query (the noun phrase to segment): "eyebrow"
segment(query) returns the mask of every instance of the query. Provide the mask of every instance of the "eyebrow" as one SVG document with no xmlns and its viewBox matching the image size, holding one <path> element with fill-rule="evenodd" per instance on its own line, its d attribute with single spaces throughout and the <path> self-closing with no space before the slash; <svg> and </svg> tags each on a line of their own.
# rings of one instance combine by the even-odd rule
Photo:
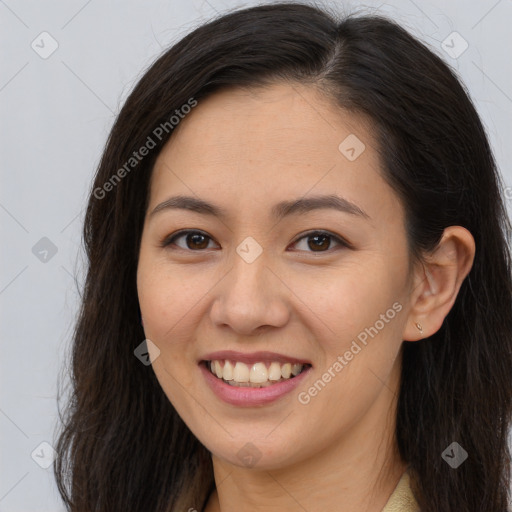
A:
<svg viewBox="0 0 512 512">
<path fill-rule="evenodd" d="M 369 215 L 356 205 L 348 200 L 337 195 L 322 195 L 281 202 L 272 207 L 271 212 L 274 218 L 279 220 L 285 217 L 297 214 L 304 214 L 315 210 L 324 209 L 332 209 L 352 215 L 361 217 L 366 219 L 370 219 Z M 179 195 L 171 197 L 156 206 L 149 215 L 150 218 L 159 212 L 171 209 L 183 209 L 207 215 L 223 218 L 229 217 L 228 211 L 221 207 L 195 197 Z"/>
</svg>

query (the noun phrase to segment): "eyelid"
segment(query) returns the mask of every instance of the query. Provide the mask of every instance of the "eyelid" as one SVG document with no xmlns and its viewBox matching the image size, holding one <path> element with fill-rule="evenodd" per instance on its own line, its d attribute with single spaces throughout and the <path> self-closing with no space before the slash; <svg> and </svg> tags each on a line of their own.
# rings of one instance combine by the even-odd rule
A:
<svg viewBox="0 0 512 512">
<path fill-rule="evenodd" d="M 299 234 L 290 245 L 293 245 L 303 239 L 317 235 L 326 236 L 337 242 L 340 246 L 353 249 L 353 245 L 344 238 L 329 231 L 319 229 L 315 230 L 309 230 Z M 173 243 L 177 239 L 192 233 L 203 235 L 215 243 L 218 243 L 207 233 L 198 229 L 183 229 L 165 237 L 160 243 L 161 247 L 165 248 Z M 313 254 L 323 254 L 330 253 L 331 249 L 324 251 L 303 251 Z M 179 249 L 189 252 L 204 252 L 206 249 L 197 250 L 185 249 L 178 246 Z"/>
<path fill-rule="evenodd" d="M 292 243 L 291 245 L 295 244 L 304 238 L 311 237 L 317 235 L 325 236 L 330 238 L 337 242 L 340 246 L 348 248 L 353 250 L 353 245 L 344 238 L 332 232 L 320 229 L 315 230 L 309 230 L 298 235 Z M 326 251 L 304 251 L 313 254 L 327 254 L 333 251 L 329 249 Z"/>
<path fill-rule="evenodd" d="M 165 237 L 160 243 L 161 247 L 165 248 L 170 245 L 174 243 L 176 239 L 185 236 L 189 234 L 199 234 L 204 236 L 216 243 L 214 239 L 207 233 L 201 230 L 197 229 L 183 229 Z M 176 247 L 184 251 L 193 252 L 204 252 L 204 250 L 198 250 L 194 251 L 189 249 L 184 249 L 178 246 Z"/>
</svg>

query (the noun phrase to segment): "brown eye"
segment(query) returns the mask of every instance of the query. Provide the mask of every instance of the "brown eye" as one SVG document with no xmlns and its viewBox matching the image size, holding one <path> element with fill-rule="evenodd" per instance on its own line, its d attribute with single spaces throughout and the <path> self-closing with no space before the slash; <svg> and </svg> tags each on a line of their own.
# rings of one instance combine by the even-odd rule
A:
<svg viewBox="0 0 512 512">
<path fill-rule="evenodd" d="M 349 247 L 349 244 L 339 237 L 327 232 L 310 232 L 298 239 L 293 245 L 300 250 L 303 250 L 307 252 L 328 252 L 334 241 L 334 244 L 344 247 Z"/>
<path fill-rule="evenodd" d="M 185 239 L 188 248 L 193 249 L 205 249 L 208 245 L 208 238 L 204 235 L 196 233 L 191 233 L 186 235 Z"/>
<path fill-rule="evenodd" d="M 308 247 L 314 251 L 328 249 L 330 245 L 331 241 L 329 235 L 316 235 L 309 238 Z"/>
<path fill-rule="evenodd" d="M 184 250 L 199 251 L 208 248 L 209 242 L 212 241 L 211 237 L 201 232 L 197 231 L 183 231 L 165 240 L 162 245 L 164 247 L 173 244 Z M 184 245 L 176 242 L 184 238 Z"/>
</svg>

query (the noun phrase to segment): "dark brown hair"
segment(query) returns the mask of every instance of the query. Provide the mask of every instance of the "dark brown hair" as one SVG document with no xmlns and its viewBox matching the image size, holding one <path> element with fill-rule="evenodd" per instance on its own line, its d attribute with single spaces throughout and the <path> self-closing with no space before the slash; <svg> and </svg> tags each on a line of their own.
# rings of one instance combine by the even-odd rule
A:
<svg viewBox="0 0 512 512">
<path fill-rule="evenodd" d="M 418 501 L 423 512 L 503 512 L 508 511 L 511 457 L 507 440 L 512 414 L 512 284 L 509 242 L 512 231 L 501 194 L 502 185 L 482 123 L 462 83 L 442 59 L 393 21 L 381 16 L 343 16 L 300 3 L 275 3 L 233 11 L 198 28 L 167 50 L 147 70 L 128 97 L 110 133 L 90 193 L 83 234 L 88 263 L 80 313 L 74 330 L 70 368 L 72 389 L 62 421 L 54 467 L 58 488 L 70 512 L 106 512 L 136 510 L 156 512 L 201 509 L 214 485 L 210 454 L 183 423 L 161 388 L 152 369 L 133 355 L 145 336 L 140 324 L 136 283 L 137 261 L 152 169 L 159 151 L 173 133 L 168 120 L 193 98 L 198 103 L 217 90 L 232 86 L 254 87 L 283 81 L 314 86 L 338 107 L 370 117 L 377 137 L 384 175 L 404 205 L 412 259 L 436 247 L 445 228 L 455 224 L 469 229 L 476 242 L 474 266 L 464 281 L 454 305 L 438 332 L 423 341 L 403 344 L 402 380 L 398 400 L 396 438 L 401 457 L 408 463 Z M 455 440 L 470 454 L 467 460 L 455 470 L 444 461 L 440 453 Z M 146 144 L 151 135 L 156 146 L 133 167 L 125 167 L 134 151 Z M 169 127 L 158 139 L 154 130 L 161 125 Z"/>
</svg>

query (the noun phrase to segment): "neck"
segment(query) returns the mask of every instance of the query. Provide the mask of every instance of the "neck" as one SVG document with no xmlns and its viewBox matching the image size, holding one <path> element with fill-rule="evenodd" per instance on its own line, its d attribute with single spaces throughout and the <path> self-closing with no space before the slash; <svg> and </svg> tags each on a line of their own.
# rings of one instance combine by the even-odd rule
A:
<svg viewBox="0 0 512 512">
<path fill-rule="evenodd" d="M 274 469 L 240 468 L 212 455 L 216 489 L 209 498 L 205 512 L 234 512 L 240 510 L 250 510 L 254 512 L 282 512 L 302 510 L 314 511 L 321 510 L 380 512 L 387 502 L 406 468 L 406 464 L 400 459 L 394 435 L 395 423 L 396 399 L 390 400 L 390 390 L 384 386 L 381 395 L 367 413 L 342 436 L 336 444 L 327 446 L 308 459 L 290 466 Z"/>
</svg>

